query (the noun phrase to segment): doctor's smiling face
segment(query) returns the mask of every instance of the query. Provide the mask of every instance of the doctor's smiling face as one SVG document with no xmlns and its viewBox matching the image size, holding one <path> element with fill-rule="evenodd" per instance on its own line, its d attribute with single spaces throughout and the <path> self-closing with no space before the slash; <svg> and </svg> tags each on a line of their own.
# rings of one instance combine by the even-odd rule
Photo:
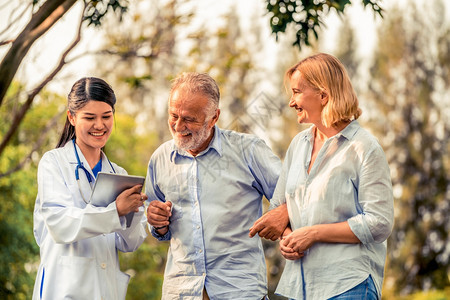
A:
<svg viewBox="0 0 450 300">
<path fill-rule="evenodd" d="M 100 149 L 104 147 L 111 133 L 114 124 L 113 109 L 108 103 L 100 101 L 91 100 L 73 114 L 69 111 L 67 112 L 70 123 L 75 127 L 76 142 L 82 151 L 87 150 Z"/>
</svg>

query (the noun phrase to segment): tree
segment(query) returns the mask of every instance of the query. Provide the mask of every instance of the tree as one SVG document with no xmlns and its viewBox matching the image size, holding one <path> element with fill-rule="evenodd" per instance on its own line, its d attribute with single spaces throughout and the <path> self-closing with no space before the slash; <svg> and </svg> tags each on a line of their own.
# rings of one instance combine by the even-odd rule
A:
<svg viewBox="0 0 450 300">
<path fill-rule="evenodd" d="M 22 31 L 12 42 L 9 51 L 7 52 L 0 65 L 0 106 L 2 103 L 7 90 L 10 85 L 17 70 L 23 59 L 35 41 L 44 34 L 75 4 L 76 0 L 51 0 L 43 3 L 43 5 L 34 13 L 26 27 Z M 37 1 L 34 1 L 33 5 L 37 5 Z"/>
<path fill-rule="evenodd" d="M 12 44 L 0 64 L 0 107 L 2 106 L 5 95 L 22 61 L 36 40 L 43 35 L 75 4 L 76 0 L 51 0 L 45 1 L 38 9 L 37 6 L 40 1 L 34 0 L 32 9 L 37 8 L 37 11 L 33 13 L 28 23 L 15 39 L 9 39 L 0 43 L 1 45 Z M 0 144 L 0 157 L 13 136 L 37 96 L 49 81 L 50 82 L 63 67 L 65 65 L 67 56 L 73 48 L 77 45 L 81 38 L 82 21 L 87 21 L 91 24 L 100 25 L 102 19 L 108 12 L 111 7 L 114 11 L 118 10 L 122 13 L 126 10 L 126 6 L 122 5 L 120 0 L 114 0 L 110 1 L 104 0 L 84 0 L 84 6 L 83 15 L 78 26 L 78 33 L 74 40 L 65 51 L 62 55 L 57 65 L 51 73 L 35 88 L 24 97 L 18 97 L 11 100 L 20 103 L 20 109 L 17 110 L 9 125 L 9 130 L 2 135 L 2 140 Z M 10 173 L 10 171 L 0 173 L 0 177 Z M 21 104 L 20 99 L 26 98 Z M 12 169 L 17 170 L 17 166 Z"/>
<path fill-rule="evenodd" d="M 29 299 L 33 291 L 33 287 L 39 260 L 39 249 L 33 237 L 33 212 L 37 191 L 36 177 L 38 161 L 44 152 L 53 148 L 58 143 L 60 131 L 64 125 L 66 101 L 65 97 L 43 90 L 38 105 L 33 106 L 21 124 L 17 134 L 11 141 L 0 160 L 0 169 L 8 169 L 19 164 L 28 153 L 32 153 L 26 166 L 19 171 L 0 178 L 0 242 L 1 248 L 0 263 L 2 267 L 0 271 L 0 299 Z M 115 125 L 114 130 L 106 146 L 105 151 L 110 159 L 122 166 L 131 174 L 145 175 L 147 165 L 142 160 L 148 161 L 148 149 L 156 145 L 156 139 L 148 135 L 143 136 L 135 131 L 137 127 L 133 117 L 117 111 L 115 115 Z M 132 275 L 136 273 L 140 275 L 131 281 L 130 292 L 137 283 L 142 285 L 134 288 L 134 299 L 139 298 L 136 294 L 140 291 L 148 297 L 145 299 L 160 299 L 159 290 L 154 287 L 162 282 L 163 264 L 162 266 L 164 244 L 157 247 L 146 245 L 139 248 L 139 252 L 124 256 L 121 267 Z M 9 100 L 23 91 L 23 86 L 14 83 L 9 90 L 4 103 L 6 109 L 0 112 L 0 135 L 4 133 L 4 123 L 8 122 L 11 113 L 15 110 L 16 103 Z M 38 137 L 40 146 L 33 150 L 34 145 L 27 142 Z M 129 149 L 133 149 L 133 155 L 130 155 Z M 145 260 L 146 264 L 141 263 Z"/>
<path fill-rule="evenodd" d="M 442 64 L 450 60 L 449 25 L 446 21 L 443 1 L 436 1 L 428 9 L 418 8 L 413 5 L 404 10 L 393 9 L 379 30 L 379 43 L 375 53 L 375 59 L 370 71 L 372 78 L 370 84 L 371 113 L 369 122 L 383 145 L 390 164 L 394 190 L 396 217 L 394 230 L 388 242 L 388 263 L 385 286 L 403 294 L 409 294 L 415 291 L 435 289 L 443 289 L 450 284 L 448 274 L 450 267 L 450 239 L 448 233 L 448 217 L 450 213 L 450 166 L 448 158 L 448 152 L 450 148 L 450 126 L 448 110 L 449 77 L 450 64 Z"/>
<path fill-rule="evenodd" d="M 351 24 L 348 17 L 344 17 L 339 32 L 339 37 L 337 43 L 337 48 L 335 51 L 335 56 L 342 62 L 346 69 L 354 87 L 356 90 L 355 82 L 357 77 L 359 77 L 358 70 L 361 63 L 356 54 L 358 47 L 356 40 L 356 35 L 354 30 L 351 26 Z"/>
<path fill-rule="evenodd" d="M 47 0 L 32 14 L 31 18 L 26 26 L 15 39 L 11 41 L 11 46 L 0 64 L 0 107 L 7 90 L 10 85 L 19 66 L 33 44 L 38 39 L 43 35 L 63 16 L 64 16 L 77 0 Z M 127 1 L 114 0 L 110 1 L 100 0 L 85 0 L 85 7 L 83 19 L 89 21 L 89 24 L 100 25 L 102 19 L 107 13 L 110 7 L 114 10 L 120 9 L 123 13 L 127 8 L 120 3 Z M 33 0 L 33 10 L 41 1 L 38 0 Z M 4 41 L 1 45 L 5 45 Z"/>
<path fill-rule="evenodd" d="M 270 16 L 270 26 L 277 39 L 279 34 L 285 32 L 289 25 L 295 25 L 295 40 L 292 45 L 301 49 L 303 45 L 310 46 L 310 37 L 314 34 L 315 40 L 319 39 L 319 30 L 323 24 L 323 17 L 334 9 L 339 14 L 344 14 L 345 7 L 351 3 L 350 0 L 321 0 L 317 1 L 307 0 L 267 0 L 267 10 Z M 381 16 L 383 11 L 380 5 L 381 0 L 362 0 L 365 8 L 369 4 L 375 13 Z"/>
<path fill-rule="evenodd" d="M 44 91 L 41 96 L 39 106 L 31 108 L 19 130 L 20 134 L 14 136 L 4 153 L 0 158 L 0 169 L 10 169 L 20 164 L 28 153 L 34 153 L 27 159 L 31 162 L 19 172 L 15 172 L 0 179 L 0 242 L 1 248 L 0 263 L 2 267 L 0 273 L 0 299 L 28 299 L 32 293 L 35 277 L 37 256 L 39 251 L 34 239 L 32 230 L 33 224 L 33 208 L 36 195 L 36 178 L 38 153 L 55 145 L 57 141 L 57 130 L 54 125 L 58 122 L 63 123 L 63 112 L 60 105 L 66 101 L 62 97 Z M 11 113 L 17 109 L 15 102 L 10 100 L 23 91 L 23 87 L 14 82 L 6 95 L 4 105 L 6 109 L 0 112 L 0 135 L 4 134 L 5 124 L 11 117 Z M 39 149 L 34 149 L 35 145 L 27 142 L 38 137 Z"/>
<path fill-rule="evenodd" d="M 34 11 L 28 23 L 16 38 L 7 38 L 0 42 L 0 46 L 11 45 L 0 65 L 0 107 L 1 107 L 6 93 L 20 65 L 34 42 L 47 32 L 57 21 L 68 12 L 77 0 L 49 0 L 45 1 L 33 0 L 32 11 Z M 322 23 L 322 15 L 327 13 L 333 8 L 339 13 L 343 13 L 345 6 L 351 1 L 345 0 L 331 0 L 315 2 L 306 0 L 297 5 L 297 1 L 291 0 L 282 1 L 268 1 L 267 9 L 271 15 L 271 24 L 272 30 L 278 37 L 278 33 L 285 32 L 288 23 L 295 23 L 299 27 L 296 34 L 297 38 L 294 44 L 300 47 L 302 43 L 310 45 L 309 34 L 313 33 L 318 39 L 318 30 Z M 66 57 L 78 43 L 81 37 L 81 24 L 79 34 L 61 57 L 56 68 L 36 88 L 32 89 L 22 107 L 9 126 L 10 130 L 2 138 L 0 145 L 0 156 L 16 131 L 33 102 L 35 98 L 46 84 L 54 78 L 66 63 Z M 88 21 L 88 25 L 99 25 L 110 10 L 115 11 L 120 11 L 120 16 L 127 10 L 128 0 L 78 0 L 83 2 L 85 6 L 81 20 Z M 382 10 L 378 5 L 376 0 L 363 0 L 364 6 L 371 5 L 373 10 L 381 15 Z M 21 18 L 14 18 L 12 22 L 17 23 Z M 138 77 L 133 77 L 135 83 L 140 81 Z M 18 15 L 23 16 L 26 10 Z M 148 79 L 143 76 L 143 80 Z"/>
<path fill-rule="evenodd" d="M 241 122 L 240 117 L 246 116 L 246 108 L 251 99 L 251 93 L 256 89 L 257 75 L 253 55 L 258 55 L 259 28 L 253 28 L 246 32 L 242 31 L 237 13 L 232 8 L 222 16 L 223 25 L 211 29 L 203 23 L 197 28 L 188 27 L 193 14 L 179 15 L 179 1 L 155 1 L 146 7 L 143 1 L 130 5 L 130 12 L 124 20 L 124 24 L 119 30 L 115 28 L 108 32 L 106 42 L 99 54 L 106 53 L 108 60 L 99 55 L 97 71 L 109 80 L 121 94 L 120 99 L 121 107 L 143 121 L 139 129 L 144 130 L 146 137 L 160 137 L 153 145 L 147 148 L 145 165 L 154 148 L 170 136 L 167 126 L 167 103 L 169 80 L 181 71 L 208 72 L 216 79 L 220 87 L 222 96 L 221 103 L 222 114 L 220 119 L 223 127 L 251 131 L 255 128 L 248 122 Z M 121 265 L 135 275 L 128 290 L 128 297 L 132 298 L 144 295 L 148 298 L 158 299 L 161 288 L 163 268 L 165 264 L 167 245 L 163 243 L 157 243 L 151 237 L 133 255 L 121 254 Z M 183 34 L 176 34 L 178 28 L 182 26 Z M 143 268 L 142 259 L 148 263 L 148 268 Z M 155 263 L 151 257 L 158 257 Z M 130 149 L 130 145 L 126 145 L 124 149 Z M 141 282 L 147 282 L 144 288 Z"/>
<path fill-rule="evenodd" d="M 261 79 L 257 72 L 262 70 L 262 65 L 256 64 L 256 57 L 261 46 L 258 24 L 255 22 L 247 32 L 243 32 L 236 9 L 232 7 L 222 17 L 224 24 L 216 28 L 211 29 L 205 24 L 197 31 L 188 35 L 192 40 L 192 45 L 188 53 L 187 70 L 209 73 L 217 82 L 221 93 L 221 115 L 219 121 L 221 127 L 246 132 L 253 132 L 257 126 L 258 120 L 261 116 L 255 115 L 251 118 L 252 101 L 259 96 L 256 92 L 259 88 L 257 84 Z"/>
<path fill-rule="evenodd" d="M 136 118 L 142 131 L 156 133 L 159 144 L 169 138 L 169 133 L 166 126 L 160 124 L 167 124 L 166 105 L 170 81 L 181 68 L 183 61 L 177 51 L 179 39 L 176 33 L 188 26 L 193 14 L 189 12 L 179 13 L 179 1 L 175 0 L 168 1 L 134 1 L 120 29 L 114 26 L 105 26 L 105 36 L 103 44 L 97 53 L 96 69 L 100 76 L 112 84 L 117 92 L 118 96 L 118 108 L 122 109 Z M 105 24 L 112 24 L 114 19 Z M 153 149 L 149 149 L 150 153 Z"/>
<path fill-rule="evenodd" d="M 175 0 L 163 1 L 141 1 L 132 2 L 120 28 L 115 27 L 112 19 L 105 20 L 103 44 L 95 54 L 96 63 L 95 72 L 110 83 L 116 92 L 117 100 L 116 111 L 127 113 L 126 118 L 118 119 L 116 127 L 122 131 L 132 133 L 127 135 L 112 135 L 107 146 L 108 155 L 115 161 L 120 162 L 130 174 L 145 175 L 148 161 L 152 152 L 163 142 L 169 138 L 170 134 L 167 125 L 167 112 L 166 105 L 170 80 L 181 69 L 183 59 L 179 59 L 177 32 L 188 26 L 193 14 L 188 12 L 179 13 L 180 1 Z M 121 268 L 132 277 L 127 292 L 127 299 L 161 299 L 161 289 L 168 245 L 149 237 L 134 253 L 119 253 Z"/>
</svg>

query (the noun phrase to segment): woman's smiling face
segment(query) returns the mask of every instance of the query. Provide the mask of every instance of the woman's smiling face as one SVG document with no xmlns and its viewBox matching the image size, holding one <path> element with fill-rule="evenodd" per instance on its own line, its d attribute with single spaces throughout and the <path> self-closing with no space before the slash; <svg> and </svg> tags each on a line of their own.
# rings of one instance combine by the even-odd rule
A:
<svg viewBox="0 0 450 300">
<path fill-rule="evenodd" d="M 306 80 L 298 70 L 292 74 L 290 80 L 290 84 L 292 92 L 291 98 L 289 102 L 289 106 L 293 108 L 297 111 L 298 123 L 304 123 L 321 124 L 321 113 L 323 108 L 321 94 L 318 90 L 313 88 Z"/>
<path fill-rule="evenodd" d="M 68 116 L 71 123 L 75 128 L 76 142 L 80 149 L 100 149 L 104 147 L 111 133 L 114 124 L 113 109 L 110 105 L 104 102 L 91 100 L 87 102 L 87 104 L 73 115 L 68 111 Z"/>
</svg>

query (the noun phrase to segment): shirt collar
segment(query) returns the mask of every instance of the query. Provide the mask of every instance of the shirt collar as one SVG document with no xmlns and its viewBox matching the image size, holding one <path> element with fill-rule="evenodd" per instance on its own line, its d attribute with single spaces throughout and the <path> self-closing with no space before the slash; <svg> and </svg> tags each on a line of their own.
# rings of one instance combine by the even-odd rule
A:
<svg viewBox="0 0 450 300">
<path fill-rule="evenodd" d="M 353 120 L 340 132 L 336 135 L 336 138 L 340 138 L 340 136 L 342 136 L 348 140 L 351 140 L 356 133 L 360 127 L 360 126 L 357 120 Z"/>
<path fill-rule="evenodd" d="M 198 154 L 197 157 L 201 156 L 205 154 L 211 149 L 214 149 L 221 157 L 223 152 L 221 140 L 221 131 L 216 124 L 214 127 L 214 135 L 210 143 L 207 148 Z M 192 157 L 193 157 L 190 153 L 177 147 L 174 141 L 172 139 L 172 143 L 170 151 L 170 158 L 171 162 L 174 162 L 177 156 Z"/>
<path fill-rule="evenodd" d="M 338 139 L 342 136 L 348 140 L 350 140 L 356 133 L 360 127 L 360 126 L 357 120 L 352 120 L 349 125 L 345 127 L 342 131 L 338 133 L 333 137 L 331 138 L 336 138 Z M 304 140 L 309 140 L 311 141 L 314 136 L 314 131 L 315 125 L 312 125 L 306 132 L 304 136 L 303 137 Z"/>
</svg>

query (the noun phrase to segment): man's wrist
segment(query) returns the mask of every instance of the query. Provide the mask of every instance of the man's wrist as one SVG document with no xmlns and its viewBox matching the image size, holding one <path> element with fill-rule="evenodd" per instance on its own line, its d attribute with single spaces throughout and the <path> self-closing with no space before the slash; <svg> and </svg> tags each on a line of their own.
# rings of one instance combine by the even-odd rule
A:
<svg viewBox="0 0 450 300">
<path fill-rule="evenodd" d="M 168 227 L 168 225 L 164 225 L 166 226 L 155 227 L 154 225 L 154 229 L 156 230 L 160 230 Z"/>
</svg>

